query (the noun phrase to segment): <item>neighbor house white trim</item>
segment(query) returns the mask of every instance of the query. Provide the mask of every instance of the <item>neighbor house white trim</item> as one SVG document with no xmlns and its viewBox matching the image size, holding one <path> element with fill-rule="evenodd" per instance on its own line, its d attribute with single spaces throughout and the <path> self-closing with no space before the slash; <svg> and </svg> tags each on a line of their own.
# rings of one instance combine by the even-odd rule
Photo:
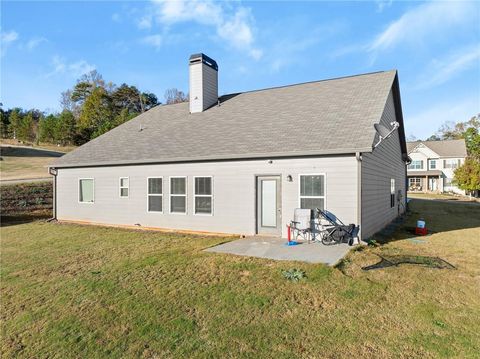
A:
<svg viewBox="0 0 480 359">
<path fill-rule="evenodd" d="M 87 177 L 80 177 L 82 178 L 78 178 L 78 193 L 77 200 L 78 198 L 78 203 L 85 204 L 94 204 L 95 202 L 95 178 Z M 80 181 L 83 180 L 91 180 L 93 181 L 93 185 L 92 187 L 93 189 L 92 202 L 80 201 Z"/>
<path fill-rule="evenodd" d="M 323 198 L 324 202 L 324 206 L 323 210 L 327 210 L 327 182 L 326 173 L 301 173 L 299 174 L 298 175 L 298 208 L 301 208 L 301 199 L 304 198 Z M 301 196 L 301 179 L 300 181 L 301 176 L 323 176 L 324 180 L 324 195 L 322 196 Z"/>
<path fill-rule="evenodd" d="M 119 197 L 122 198 L 129 198 L 130 192 L 130 184 L 129 177 L 119 177 Z M 127 179 L 127 186 L 122 186 L 122 179 Z M 127 189 L 127 196 L 122 196 L 122 189 Z"/>
<path fill-rule="evenodd" d="M 213 216 L 214 214 L 214 177 L 210 175 L 211 176 L 193 176 L 193 215 L 202 216 Z M 195 189 L 196 183 L 195 179 L 197 178 L 210 178 L 211 180 L 211 195 L 197 195 Z M 196 197 L 210 197 L 211 199 L 211 212 L 209 213 L 196 213 Z"/>
<path fill-rule="evenodd" d="M 187 215 L 188 211 L 188 177 L 186 176 L 170 176 L 169 179 L 169 205 L 168 210 L 169 208 L 169 214 L 180 215 Z M 185 194 L 183 195 L 176 194 L 172 194 L 172 187 L 171 182 L 172 184 L 172 179 L 179 179 L 177 178 L 181 178 L 185 179 Z M 172 202 L 172 197 L 185 197 L 185 212 L 172 212 L 171 208 Z"/>
<path fill-rule="evenodd" d="M 154 213 L 163 214 L 164 212 L 165 201 L 164 192 L 164 187 L 163 176 L 150 176 L 148 177 L 147 178 L 147 204 L 147 213 Z M 161 179 L 162 181 L 162 193 L 160 194 L 149 194 L 149 179 Z M 149 197 L 151 196 L 155 196 L 162 197 L 162 211 L 150 211 L 149 208 Z"/>
</svg>

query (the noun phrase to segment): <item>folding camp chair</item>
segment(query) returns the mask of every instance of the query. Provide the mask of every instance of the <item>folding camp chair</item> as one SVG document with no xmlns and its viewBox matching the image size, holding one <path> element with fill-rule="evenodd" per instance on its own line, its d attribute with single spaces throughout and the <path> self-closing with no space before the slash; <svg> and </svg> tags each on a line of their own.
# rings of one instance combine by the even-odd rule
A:
<svg viewBox="0 0 480 359">
<path fill-rule="evenodd" d="M 301 237 L 305 240 L 310 241 L 311 237 L 311 209 L 306 209 L 296 208 L 294 211 L 294 219 L 295 220 L 291 221 L 290 227 L 292 231 L 292 235 L 293 239 L 298 239 L 296 238 Z"/>
</svg>

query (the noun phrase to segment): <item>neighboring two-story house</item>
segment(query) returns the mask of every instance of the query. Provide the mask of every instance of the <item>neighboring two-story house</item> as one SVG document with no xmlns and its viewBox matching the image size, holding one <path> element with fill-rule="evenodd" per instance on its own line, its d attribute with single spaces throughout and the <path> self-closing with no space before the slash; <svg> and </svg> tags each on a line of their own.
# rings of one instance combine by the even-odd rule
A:
<svg viewBox="0 0 480 359">
<path fill-rule="evenodd" d="M 408 186 L 408 191 L 433 192 L 451 192 L 461 194 L 466 193 L 453 184 L 454 170 L 463 164 L 467 155 L 465 142 L 462 138 L 461 140 L 429 141 L 425 141 L 407 142 L 408 153 L 411 161 L 407 168 Z"/>
</svg>

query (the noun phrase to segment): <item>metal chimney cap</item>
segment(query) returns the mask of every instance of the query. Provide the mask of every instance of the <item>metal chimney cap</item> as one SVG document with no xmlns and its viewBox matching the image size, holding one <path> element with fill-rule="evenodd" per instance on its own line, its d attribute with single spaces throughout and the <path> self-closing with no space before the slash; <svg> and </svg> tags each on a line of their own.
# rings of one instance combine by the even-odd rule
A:
<svg viewBox="0 0 480 359">
<path fill-rule="evenodd" d="M 201 62 L 215 70 L 218 71 L 218 65 L 215 60 L 202 53 L 197 53 L 199 54 L 192 54 L 189 59 L 189 64 L 192 65 Z"/>
</svg>

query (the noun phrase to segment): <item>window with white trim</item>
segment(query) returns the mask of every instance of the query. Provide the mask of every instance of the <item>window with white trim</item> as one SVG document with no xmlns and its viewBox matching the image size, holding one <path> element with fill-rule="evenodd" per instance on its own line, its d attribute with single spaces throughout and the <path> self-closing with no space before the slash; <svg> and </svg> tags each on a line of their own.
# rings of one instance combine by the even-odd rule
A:
<svg viewBox="0 0 480 359">
<path fill-rule="evenodd" d="M 299 175 L 299 184 L 300 188 L 299 192 L 300 204 L 300 208 L 308 209 L 312 209 L 319 208 L 323 210 L 325 209 L 325 175 L 317 174 L 313 175 Z"/>
<path fill-rule="evenodd" d="M 444 168 L 447 169 L 455 169 L 461 166 L 461 160 L 459 159 L 445 159 L 444 162 Z"/>
<path fill-rule="evenodd" d="M 395 179 L 391 179 L 390 186 L 390 206 L 392 209 L 395 205 Z"/>
<path fill-rule="evenodd" d="M 213 177 L 194 177 L 194 214 L 213 214 Z"/>
<path fill-rule="evenodd" d="M 187 201 L 186 203 L 187 195 L 187 181 L 186 177 L 170 177 L 170 213 L 186 214 L 187 210 Z"/>
<path fill-rule="evenodd" d="M 119 182 L 119 193 L 120 197 L 124 198 L 128 198 L 129 196 L 129 178 L 127 177 L 120 177 Z"/>
<path fill-rule="evenodd" d="M 92 178 L 82 178 L 84 179 L 79 179 L 79 202 L 84 203 L 94 203 L 94 179 Z"/>
<path fill-rule="evenodd" d="M 431 170 L 436 169 L 436 160 L 429 160 L 429 169 Z"/>
<path fill-rule="evenodd" d="M 148 195 L 147 193 L 148 201 L 148 212 L 163 212 L 163 177 L 149 177 L 148 180 Z"/>
<path fill-rule="evenodd" d="M 412 177 L 410 178 L 409 179 L 409 185 L 410 187 L 415 186 L 421 186 L 421 181 L 422 179 L 418 177 Z"/>
<path fill-rule="evenodd" d="M 423 169 L 423 160 L 412 160 L 412 161 L 408 166 L 407 168 L 410 169 L 418 170 L 419 169 Z"/>
</svg>

